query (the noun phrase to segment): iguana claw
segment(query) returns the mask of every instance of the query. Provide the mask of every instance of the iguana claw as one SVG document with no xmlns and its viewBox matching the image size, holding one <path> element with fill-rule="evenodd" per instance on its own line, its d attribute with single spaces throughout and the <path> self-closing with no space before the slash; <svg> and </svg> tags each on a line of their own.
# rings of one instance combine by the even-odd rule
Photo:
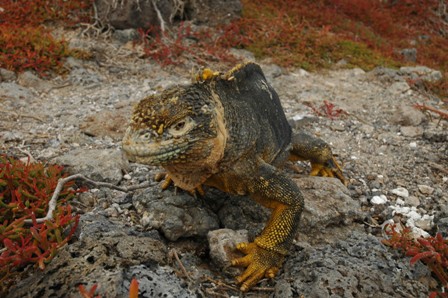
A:
<svg viewBox="0 0 448 298">
<path fill-rule="evenodd" d="M 347 186 L 347 182 L 342 173 L 342 170 L 340 166 L 334 157 L 333 155 L 332 157 L 326 164 L 322 164 L 313 162 L 311 162 L 311 171 L 310 175 L 313 176 L 317 176 L 328 177 L 337 178 L 346 186 Z"/>
<path fill-rule="evenodd" d="M 284 260 L 284 256 L 282 254 L 259 247 L 258 245 L 252 242 L 253 243 L 240 243 L 235 247 L 246 255 L 244 257 L 235 259 L 231 261 L 232 266 L 238 266 L 247 267 L 245 271 L 241 275 L 236 278 L 238 284 L 241 284 L 240 289 L 241 291 L 246 292 L 252 287 L 261 279 L 265 277 L 270 278 L 274 278 L 278 271 Z"/>
<path fill-rule="evenodd" d="M 155 181 L 159 182 L 163 180 L 163 182 L 161 184 L 161 188 L 162 190 L 166 190 L 169 186 L 173 184 L 176 188 L 177 187 L 174 182 L 170 175 L 164 172 L 160 172 L 162 173 L 157 173 L 154 178 Z M 193 196 L 196 197 L 197 192 L 200 196 L 205 196 L 205 193 L 202 187 L 202 185 L 197 186 L 194 190 L 188 192 Z"/>
</svg>

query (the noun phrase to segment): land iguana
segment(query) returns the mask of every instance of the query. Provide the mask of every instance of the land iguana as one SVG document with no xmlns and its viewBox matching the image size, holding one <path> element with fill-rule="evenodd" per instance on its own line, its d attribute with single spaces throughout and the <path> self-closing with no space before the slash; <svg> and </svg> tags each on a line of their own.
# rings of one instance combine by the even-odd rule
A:
<svg viewBox="0 0 448 298">
<path fill-rule="evenodd" d="M 129 160 L 143 164 L 160 165 L 166 170 L 164 189 L 172 182 L 178 187 L 191 192 L 202 189 L 203 184 L 234 195 L 247 195 L 260 204 L 272 210 L 271 217 L 261 234 L 252 243 L 239 243 L 236 248 L 246 256 L 232 260 L 232 265 L 247 267 L 237 280 L 241 290 L 246 291 L 264 277 L 273 278 L 281 267 L 296 234 L 304 204 L 304 199 L 297 185 L 278 169 L 288 160 L 311 160 L 311 174 L 338 178 L 345 183 L 340 166 L 336 161 L 328 144 L 323 141 L 302 132 L 293 135 L 276 92 L 269 84 L 258 64 L 250 62 L 237 66 L 225 74 L 206 69 L 199 73 L 192 84 L 168 88 L 159 94 L 146 97 L 136 106 L 121 146 Z"/>
</svg>

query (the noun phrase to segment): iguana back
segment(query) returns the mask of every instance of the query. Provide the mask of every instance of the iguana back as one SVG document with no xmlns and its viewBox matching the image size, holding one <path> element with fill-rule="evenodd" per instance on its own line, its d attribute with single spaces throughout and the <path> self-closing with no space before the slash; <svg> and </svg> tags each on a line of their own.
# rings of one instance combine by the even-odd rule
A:
<svg viewBox="0 0 448 298">
<path fill-rule="evenodd" d="M 214 90 L 218 95 L 222 104 L 224 111 L 225 124 L 229 134 L 229 138 L 225 152 L 225 160 L 231 160 L 242 156 L 247 157 L 244 152 L 250 152 L 259 156 L 266 162 L 274 165 L 284 160 L 287 156 L 281 153 L 287 152 L 291 141 L 291 129 L 283 110 L 278 96 L 274 89 L 268 83 L 259 65 L 255 64 L 248 64 L 243 67 L 236 68 L 230 72 L 232 79 L 222 79 L 216 80 Z"/>
</svg>

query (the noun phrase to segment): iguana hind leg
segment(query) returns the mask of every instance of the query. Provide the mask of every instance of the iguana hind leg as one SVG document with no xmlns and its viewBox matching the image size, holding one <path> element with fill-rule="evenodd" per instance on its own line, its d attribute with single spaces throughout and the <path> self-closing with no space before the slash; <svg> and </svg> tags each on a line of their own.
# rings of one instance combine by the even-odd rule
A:
<svg viewBox="0 0 448 298">
<path fill-rule="evenodd" d="M 298 133 L 293 135 L 292 140 L 292 147 L 289 158 L 291 161 L 304 160 L 309 160 L 311 163 L 311 171 L 310 175 L 314 176 L 333 177 L 338 178 L 344 185 L 348 185 L 344 177 L 340 166 L 334 157 L 330 147 L 326 142 L 318 138 L 303 132 Z"/>
<path fill-rule="evenodd" d="M 243 274 L 237 277 L 237 281 L 241 286 L 241 291 L 246 291 L 256 284 L 261 278 L 266 277 L 273 278 L 281 267 L 285 257 L 289 250 L 298 229 L 301 213 L 303 209 L 304 201 L 301 193 L 296 184 L 290 179 L 280 173 L 273 167 L 266 164 L 261 164 L 257 177 L 250 178 L 248 187 L 251 194 L 251 198 L 265 207 L 272 209 L 271 217 L 260 236 L 256 237 L 255 241 L 251 243 L 239 243 L 236 248 L 246 254 L 244 257 L 233 260 L 231 265 L 247 267 Z"/>
</svg>

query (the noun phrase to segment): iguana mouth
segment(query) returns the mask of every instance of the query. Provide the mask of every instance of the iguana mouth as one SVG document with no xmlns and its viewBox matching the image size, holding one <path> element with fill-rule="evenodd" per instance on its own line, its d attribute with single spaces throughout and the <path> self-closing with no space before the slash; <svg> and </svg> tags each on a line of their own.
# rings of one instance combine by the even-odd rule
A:
<svg viewBox="0 0 448 298">
<path fill-rule="evenodd" d="M 170 160 L 176 160 L 176 164 L 180 156 L 189 149 L 196 140 L 165 140 L 157 142 L 144 142 L 137 139 L 137 134 L 127 131 L 122 143 L 122 148 L 126 155 L 126 156 L 130 161 L 142 163 L 147 163 L 155 165 L 170 164 Z"/>
<path fill-rule="evenodd" d="M 129 146 L 123 145 L 123 149 L 127 156 L 130 161 L 142 162 L 149 163 L 156 165 L 157 164 L 168 163 L 170 160 L 175 159 L 179 155 L 186 151 L 190 147 L 188 143 L 181 145 L 178 144 L 166 147 L 150 145 L 133 145 Z"/>
</svg>

